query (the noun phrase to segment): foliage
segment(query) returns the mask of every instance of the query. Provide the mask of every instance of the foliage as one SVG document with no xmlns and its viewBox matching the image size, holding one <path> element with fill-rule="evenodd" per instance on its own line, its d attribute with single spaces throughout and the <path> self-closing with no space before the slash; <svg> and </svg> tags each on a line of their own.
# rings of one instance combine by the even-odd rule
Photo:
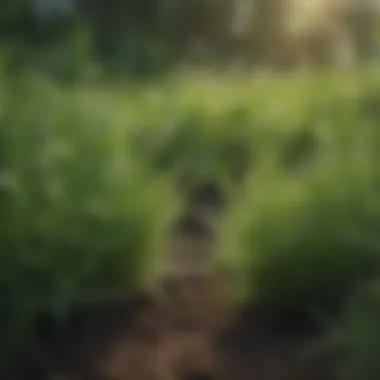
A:
<svg viewBox="0 0 380 380">
<path fill-rule="evenodd" d="M 9 345 L 16 344 L 30 337 L 33 320 L 43 309 L 63 317 L 74 302 L 125 295 L 134 290 L 148 270 L 155 254 L 161 247 L 160 240 L 171 213 L 170 195 L 167 184 L 156 178 L 139 164 L 126 148 L 127 131 L 114 115 L 92 103 L 79 89 L 62 90 L 40 79 L 28 77 L 28 81 L 12 82 L 9 86 L 3 79 L 0 104 L 0 219 L 0 284 L 2 299 L 2 311 L 1 335 L 4 349 L 10 353 Z"/>
<path fill-rule="evenodd" d="M 246 196 L 234 205 L 221 233 L 222 239 L 219 249 L 221 260 L 227 260 L 242 273 L 242 286 L 247 295 L 254 297 L 256 303 L 271 313 L 283 314 L 301 312 L 313 313 L 320 308 L 329 309 L 337 307 L 341 299 L 365 279 L 379 274 L 380 246 L 377 239 L 380 213 L 379 175 L 377 149 L 375 143 L 379 136 L 373 125 L 378 121 L 374 115 L 359 107 L 371 86 L 359 87 L 357 91 L 344 92 L 345 82 L 337 89 L 324 90 L 323 99 L 316 90 L 302 108 L 303 117 L 299 121 L 300 128 L 283 135 L 274 146 L 278 159 L 260 162 L 246 188 Z M 289 170 L 283 151 L 292 146 L 282 142 L 291 141 L 294 148 L 307 148 L 307 143 L 299 137 L 307 131 L 314 135 L 313 160 L 301 155 L 298 160 L 304 165 L 302 171 Z M 286 122 L 292 118 L 291 109 L 285 108 L 282 119 Z"/>
<path fill-rule="evenodd" d="M 172 184 L 190 186 L 200 182 L 214 180 L 229 192 L 230 206 L 222 227 L 220 246 L 216 248 L 217 260 L 226 261 L 238 269 L 243 291 L 270 312 L 285 313 L 322 306 L 329 307 L 364 280 L 379 274 L 379 246 L 377 238 L 380 214 L 378 132 L 379 70 L 358 72 L 300 74 L 282 77 L 215 75 L 208 72 L 178 72 L 160 81 L 141 84 L 132 81 L 115 85 L 74 80 L 65 87 L 34 74 L 31 68 L 17 76 L 3 77 L 0 70 L 0 292 L 2 296 L 3 347 L 7 350 L 32 335 L 31 324 L 40 310 L 49 309 L 61 315 L 77 300 L 106 297 L 132 291 L 155 262 L 155 255 L 162 250 L 161 239 L 178 202 L 170 190 Z"/>
</svg>

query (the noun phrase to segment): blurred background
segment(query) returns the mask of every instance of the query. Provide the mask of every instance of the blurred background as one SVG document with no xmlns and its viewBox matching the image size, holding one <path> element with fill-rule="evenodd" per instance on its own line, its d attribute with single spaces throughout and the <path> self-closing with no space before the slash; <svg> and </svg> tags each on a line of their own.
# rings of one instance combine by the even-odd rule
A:
<svg viewBox="0 0 380 380">
<path fill-rule="evenodd" d="M 236 67 L 241 68 L 270 68 L 289 71 L 306 66 L 334 66 L 345 67 L 376 59 L 378 52 L 379 6 L 375 0 L 307 0 L 209 0 L 205 1 L 189 0 L 145 0 L 111 1 L 107 2 L 78 0 L 3 0 L 1 14 L 1 38 L 19 64 L 36 65 L 49 74 L 72 77 L 79 74 L 85 64 L 92 64 L 113 75 L 132 73 L 136 75 L 168 70 L 179 65 L 193 65 L 216 68 Z"/>
<path fill-rule="evenodd" d="M 380 140 L 380 1 L 370 0 L 0 0 L 0 340 L 0 376 L 6 380 L 59 379 L 159 380 L 244 379 L 323 380 L 327 379 L 380 380 Z M 134 298 L 142 291 L 151 301 Z"/>
</svg>

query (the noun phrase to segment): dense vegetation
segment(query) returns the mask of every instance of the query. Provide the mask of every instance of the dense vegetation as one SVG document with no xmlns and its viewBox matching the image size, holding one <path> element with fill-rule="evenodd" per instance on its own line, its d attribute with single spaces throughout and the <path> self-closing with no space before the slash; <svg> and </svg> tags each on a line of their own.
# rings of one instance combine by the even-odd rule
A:
<svg viewBox="0 0 380 380">
<path fill-rule="evenodd" d="M 331 306 L 346 305 L 346 299 L 368 280 L 376 280 L 380 274 L 380 247 L 378 237 L 380 213 L 379 131 L 380 77 L 375 69 L 363 72 L 300 74 L 279 78 L 177 73 L 162 81 L 143 86 L 127 83 L 121 86 L 90 85 L 81 83 L 63 87 L 28 72 L 15 77 L 0 76 L 0 255 L 1 329 L 4 352 L 2 358 L 21 342 L 33 337 L 34 318 L 43 309 L 62 315 L 77 301 L 131 293 L 142 282 L 163 249 L 161 240 L 173 214 L 180 204 L 173 195 L 180 185 L 186 187 L 205 181 L 215 181 L 229 196 L 228 211 L 221 226 L 221 241 L 216 250 L 216 259 L 228 263 L 243 275 L 236 295 L 252 300 L 269 312 L 281 315 L 297 311 L 330 312 Z M 348 302 L 347 318 L 338 337 L 353 358 L 348 365 L 356 379 L 376 379 L 378 342 L 375 338 L 378 327 L 377 311 L 378 293 L 371 289 L 354 296 L 360 301 Z"/>
<path fill-rule="evenodd" d="M 74 303 L 129 294 L 141 282 L 160 247 L 160 243 L 174 203 L 167 184 L 145 169 L 130 153 L 127 147 L 127 132 L 121 112 L 118 116 L 102 105 L 102 100 L 79 88 L 63 91 L 52 84 L 30 79 L 17 84 L 2 80 L 0 129 L 1 153 L 0 167 L 1 241 L 1 334 L 5 352 L 10 353 L 8 344 L 29 340 L 35 318 L 43 311 L 63 317 Z"/>
</svg>

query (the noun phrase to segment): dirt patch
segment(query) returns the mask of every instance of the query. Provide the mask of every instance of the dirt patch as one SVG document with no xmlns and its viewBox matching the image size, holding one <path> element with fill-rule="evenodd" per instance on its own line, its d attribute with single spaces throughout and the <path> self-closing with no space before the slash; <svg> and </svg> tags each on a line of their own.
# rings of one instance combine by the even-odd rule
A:
<svg viewBox="0 0 380 380">
<path fill-rule="evenodd" d="M 281 380 L 313 380 L 336 379 L 337 361 L 338 353 L 320 349 L 320 342 L 324 342 L 325 332 L 308 321 L 297 320 L 279 321 L 274 319 L 270 321 L 262 315 L 253 313 L 251 307 L 242 309 L 238 318 L 231 327 L 221 334 L 218 343 L 219 351 L 226 366 L 225 371 L 226 375 L 225 379 L 237 378 L 243 380 L 253 379 L 266 380 L 276 379 Z"/>
<path fill-rule="evenodd" d="M 17 362 L 11 379 L 27 380 L 38 379 L 45 380 L 195 380 L 199 379 L 242 380 L 256 379 L 261 380 L 327 380 L 336 378 L 334 356 L 326 352 L 316 355 L 312 354 L 312 345 L 322 337 L 314 331 L 298 330 L 293 327 L 269 324 L 264 321 L 250 317 L 248 324 L 242 310 L 240 317 L 232 320 L 232 324 L 219 329 L 211 329 L 213 317 L 217 326 L 221 315 L 211 316 L 209 305 L 199 310 L 202 304 L 194 298 L 195 306 L 187 309 L 180 307 L 177 300 L 164 304 L 161 299 L 156 306 L 126 305 L 100 305 L 93 309 L 88 309 L 79 316 L 75 315 L 76 322 L 67 325 L 64 340 L 55 340 L 50 336 L 41 339 L 39 353 L 35 346 L 27 356 Z M 179 296 L 179 301 L 183 302 L 186 297 Z"/>
</svg>

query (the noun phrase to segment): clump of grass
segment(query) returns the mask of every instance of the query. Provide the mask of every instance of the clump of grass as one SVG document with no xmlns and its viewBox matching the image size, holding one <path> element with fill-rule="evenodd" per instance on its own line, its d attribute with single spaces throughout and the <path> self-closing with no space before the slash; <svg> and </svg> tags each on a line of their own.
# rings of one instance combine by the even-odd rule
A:
<svg viewBox="0 0 380 380">
<path fill-rule="evenodd" d="M 243 284 L 249 297 L 253 297 L 258 306 L 280 316 L 301 312 L 311 313 L 320 308 L 328 309 L 338 304 L 342 297 L 364 279 L 377 275 L 380 268 L 380 246 L 377 238 L 380 215 L 380 194 L 376 183 L 378 175 L 375 163 L 371 160 L 372 154 L 353 143 L 346 151 L 335 149 L 326 151 L 312 169 L 301 178 L 292 178 L 280 169 L 265 167 L 261 173 L 257 172 L 252 183 L 247 189 L 247 197 L 237 204 L 229 219 L 225 224 L 220 250 L 223 259 L 230 260 L 242 273 Z"/>
<path fill-rule="evenodd" d="M 2 296 L 1 329 L 3 347 L 7 351 L 32 337 L 33 320 L 42 311 L 48 311 L 63 317 L 74 302 L 127 295 L 141 282 L 160 247 L 160 240 L 175 205 L 168 185 L 141 166 L 126 147 L 127 132 L 119 120 L 96 105 L 92 107 L 87 98 L 85 104 L 80 89 L 61 90 L 49 83 L 29 78 L 29 82 L 6 88 L 0 101 L 0 220 L 0 291 Z"/>
</svg>

